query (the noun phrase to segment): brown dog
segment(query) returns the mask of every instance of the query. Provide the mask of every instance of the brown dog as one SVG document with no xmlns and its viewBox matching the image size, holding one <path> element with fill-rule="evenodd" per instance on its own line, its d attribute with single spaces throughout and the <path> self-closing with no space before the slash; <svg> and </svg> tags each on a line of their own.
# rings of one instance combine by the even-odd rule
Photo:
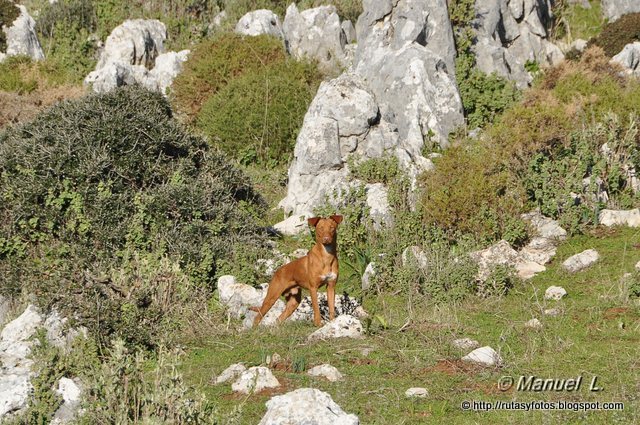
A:
<svg viewBox="0 0 640 425">
<path fill-rule="evenodd" d="M 317 292 L 320 287 L 326 284 L 330 320 L 334 320 L 335 312 L 335 288 L 339 271 L 337 253 L 337 238 L 336 229 L 344 217 L 338 215 L 334 215 L 328 218 L 322 218 L 316 217 L 308 219 L 308 223 L 316 228 L 316 243 L 306 256 L 295 260 L 279 268 L 274 274 L 268 288 L 267 294 L 260 308 L 255 307 L 249 308 L 258 313 L 254 320 L 254 327 L 257 326 L 280 296 L 284 294 L 286 301 L 286 307 L 278 319 L 278 323 L 282 323 L 293 313 L 300 303 L 302 297 L 301 288 L 309 289 L 314 313 L 314 324 L 320 327 L 321 321 Z"/>
</svg>

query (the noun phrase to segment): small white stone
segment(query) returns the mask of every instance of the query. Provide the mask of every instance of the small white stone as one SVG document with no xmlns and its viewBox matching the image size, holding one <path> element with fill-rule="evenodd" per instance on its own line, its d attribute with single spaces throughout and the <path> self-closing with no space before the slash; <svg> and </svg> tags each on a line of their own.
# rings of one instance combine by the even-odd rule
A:
<svg viewBox="0 0 640 425">
<path fill-rule="evenodd" d="M 232 385 L 232 391 L 248 394 L 260 391 L 267 388 L 276 388 L 280 386 L 279 382 L 268 368 L 259 366 L 257 367 L 252 367 L 242 373 L 238 379 Z"/>
<path fill-rule="evenodd" d="M 461 359 L 464 361 L 472 362 L 489 366 L 498 366 L 502 364 L 502 359 L 498 353 L 492 348 L 487 346 L 476 349 Z"/>
<path fill-rule="evenodd" d="M 545 315 L 553 317 L 558 316 L 563 313 L 562 312 L 560 309 L 556 308 L 553 308 L 549 309 L 545 309 L 543 313 Z"/>
<path fill-rule="evenodd" d="M 585 269 L 589 267 L 599 260 L 600 257 L 598 253 L 595 249 L 589 249 L 577 254 L 572 256 L 565 260 L 562 265 L 565 270 L 571 273 L 574 273 Z"/>
<path fill-rule="evenodd" d="M 545 299 L 548 300 L 553 300 L 557 301 L 561 299 L 567 295 L 567 291 L 562 287 L 556 286 L 550 286 L 545 292 Z"/>
<path fill-rule="evenodd" d="M 461 350 L 467 351 L 468 350 L 472 350 L 476 348 L 480 345 L 478 341 L 468 338 L 461 338 L 453 341 L 452 344 L 457 348 Z"/>
<path fill-rule="evenodd" d="M 313 340 L 348 337 L 349 338 L 362 338 L 364 331 L 361 322 L 355 317 L 348 315 L 341 315 L 326 324 L 321 328 L 309 335 L 308 340 Z"/>
<path fill-rule="evenodd" d="M 635 270 L 640 271 L 640 261 L 638 261 L 635 265 Z"/>
<path fill-rule="evenodd" d="M 529 328 L 537 330 L 542 329 L 543 325 L 542 324 L 537 318 L 534 318 L 526 322 L 524 326 L 527 328 Z"/>
<path fill-rule="evenodd" d="M 419 387 L 412 387 L 414 388 L 410 388 L 405 392 L 405 396 L 409 398 L 425 398 L 429 395 L 427 389 Z"/>
<path fill-rule="evenodd" d="M 327 364 L 316 366 L 310 369 L 307 373 L 311 376 L 318 376 L 323 377 L 332 382 L 335 382 L 343 379 L 343 375 L 338 371 L 338 369 L 331 365 Z"/>
<path fill-rule="evenodd" d="M 237 363 L 231 365 L 227 368 L 218 376 L 214 380 L 215 385 L 219 384 L 235 379 L 248 369 L 241 363 Z"/>
</svg>

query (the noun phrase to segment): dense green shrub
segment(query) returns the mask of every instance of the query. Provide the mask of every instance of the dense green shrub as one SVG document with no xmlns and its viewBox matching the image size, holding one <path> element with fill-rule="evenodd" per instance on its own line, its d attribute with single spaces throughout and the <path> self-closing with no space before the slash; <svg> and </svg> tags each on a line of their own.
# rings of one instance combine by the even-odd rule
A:
<svg viewBox="0 0 640 425">
<path fill-rule="evenodd" d="M 592 40 L 589 44 L 594 44 L 602 48 L 608 57 L 612 57 L 616 55 L 628 44 L 636 41 L 640 41 L 640 13 L 632 13 L 624 15 L 614 22 L 606 24 L 599 35 Z"/>
<path fill-rule="evenodd" d="M 7 47 L 6 42 L 6 35 L 2 29 L 3 26 L 10 26 L 20 14 L 20 11 L 14 3 L 10 0 L 0 0 L 0 52 L 6 52 Z"/>
<path fill-rule="evenodd" d="M 207 100 L 198 116 L 198 126 L 209 139 L 218 147 L 246 164 L 258 161 L 264 164 L 285 164 L 290 161 L 297 136 L 307 109 L 317 89 L 320 76 L 314 63 L 287 60 L 245 74 L 232 80 Z"/>
<path fill-rule="evenodd" d="M 0 276 L 0 290 L 5 294 L 22 290 L 36 295 L 44 307 L 56 306 L 69 317 L 78 317 L 103 339 L 115 332 L 138 344 L 155 344 L 161 326 L 176 308 L 176 300 L 198 296 L 197 288 L 211 289 L 217 272 L 217 260 L 231 258 L 239 244 L 259 242 L 254 217 L 262 212 L 263 204 L 243 175 L 201 139 L 187 133 L 172 119 L 169 105 L 162 95 L 133 87 L 59 104 L 41 114 L 32 122 L 0 133 Z"/>
<path fill-rule="evenodd" d="M 454 239 L 461 233 L 471 233 L 486 243 L 502 238 L 517 246 L 527 240 L 526 229 L 519 218 L 520 214 L 538 206 L 544 214 L 558 219 L 573 233 L 581 231 L 583 225 L 596 222 L 597 212 L 606 205 L 596 200 L 595 185 L 600 178 L 609 197 L 606 207 L 628 208 L 638 204 L 638 199 L 631 193 L 626 176 L 621 167 L 625 164 L 637 166 L 637 136 L 635 115 L 640 113 L 640 84 L 634 80 L 621 78 L 601 52 L 590 48 L 578 63 L 566 63 L 547 72 L 533 89 L 526 93 L 523 100 L 510 108 L 476 140 L 465 140 L 447 151 L 437 161 L 435 171 L 423 174 L 422 182 L 426 189 L 423 197 L 424 219 L 430 224 L 443 227 Z M 600 151 L 605 142 L 614 149 L 615 155 L 608 163 Z M 583 179 L 591 176 L 591 187 L 583 188 Z M 581 201 L 577 204 L 570 195 L 570 191 L 580 196 Z"/>
<path fill-rule="evenodd" d="M 343 20 L 350 20 L 355 25 L 360 15 L 363 11 L 362 0 L 303 0 L 298 4 L 299 10 L 326 5 L 331 5 L 335 6 L 338 14 Z"/>
<path fill-rule="evenodd" d="M 351 173 L 354 177 L 367 183 L 381 183 L 388 184 L 398 177 L 401 173 L 397 157 L 393 156 L 388 156 L 380 158 L 373 158 L 358 162 L 350 161 L 349 166 Z"/>
<path fill-rule="evenodd" d="M 246 73 L 262 69 L 274 62 L 282 62 L 287 58 L 281 41 L 269 36 L 245 37 L 230 33 L 224 33 L 211 40 L 205 41 L 194 48 L 180 75 L 175 80 L 172 87 L 172 98 L 179 112 L 187 115 L 190 119 L 194 119 L 204 104 L 209 98 L 234 79 Z"/>
</svg>

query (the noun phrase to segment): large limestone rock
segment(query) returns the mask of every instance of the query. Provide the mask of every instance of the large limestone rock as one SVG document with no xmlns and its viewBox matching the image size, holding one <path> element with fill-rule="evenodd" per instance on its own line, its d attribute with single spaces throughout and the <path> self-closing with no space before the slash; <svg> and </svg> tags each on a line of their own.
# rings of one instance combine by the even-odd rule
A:
<svg viewBox="0 0 640 425">
<path fill-rule="evenodd" d="M 54 425 L 71 423 L 77 416 L 80 410 L 81 404 L 82 387 L 77 380 L 73 380 L 64 376 L 58 381 L 58 385 L 55 392 L 62 398 L 63 403 L 55 413 L 51 424 Z"/>
<path fill-rule="evenodd" d="M 6 38 L 6 52 L 0 52 L 0 63 L 7 57 L 22 55 L 27 56 L 36 61 L 44 59 L 44 53 L 37 37 L 35 29 L 35 21 L 29 14 L 25 6 L 21 5 L 16 5 L 20 13 L 14 22 L 6 24 L 0 28 L 0 31 L 4 31 Z"/>
<path fill-rule="evenodd" d="M 545 66 L 555 65 L 563 59 L 563 55 L 560 49 L 549 40 L 548 29 L 552 23 L 552 0 L 477 0 L 475 8 L 476 18 L 474 25 L 477 37 L 473 48 L 476 55 L 477 65 L 480 70 L 488 74 L 495 72 L 500 75 L 516 82 L 519 87 L 524 88 L 531 83 L 532 77 L 524 68 L 527 61 L 533 61 Z"/>
<path fill-rule="evenodd" d="M 272 11 L 264 9 L 260 9 L 247 13 L 236 23 L 235 32 L 244 35 L 253 36 L 264 35 L 262 34 L 271 35 L 280 38 L 284 38 L 282 28 L 279 17 Z"/>
<path fill-rule="evenodd" d="M 436 142 L 446 146 L 448 133 L 463 123 L 462 106 L 455 81 L 455 47 L 452 28 L 449 20 L 446 0 L 438 0 L 427 2 L 412 0 L 395 1 L 363 1 L 364 11 L 357 23 L 358 44 L 354 66 L 355 72 L 362 76 L 379 102 L 383 121 L 388 122 L 393 130 L 398 131 L 398 148 L 404 151 L 400 156 L 407 166 L 415 162 L 411 157 L 419 157 L 425 138 L 432 134 Z"/>
<path fill-rule="evenodd" d="M 635 42 L 626 45 L 620 53 L 614 56 L 610 61 L 621 65 L 625 69 L 627 73 L 635 76 L 640 77 L 640 42 Z"/>
<path fill-rule="evenodd" d="M 448 15 L 446 1 L 420 2 L 413 0 L 363 2 L 364 11 L 357 23 L 358 44 L 352 68 L 338 78 L 322 84 L 306 115 L 296 143 L 293 162 L 289 170 L 289 183 L 287 195 L 280 204 L 287 214 L 307 214 L 328 201 L 337 205 L 336 199 L 350 187 L 347 160 L 351 155 L 360 160 L 395 155 L 414 180 L 418 173 L 433 168 L 433 163 L 422 155 L 425 139 L 446 147 L 449 132 L 464 123 L 461 101 L 455 81 L 455 49 L 452 30 Z"/>
<path fill-rule="evenodd" d="M 148 69 L 153 68 L 157 56 L 164 52 L 164 42 L 167 37 L 167 33 L 166 26 L 161 22 L 157 20 L 133 19 L 135 20 L 127 20 L 113 30 L 106 40 L 104 48 L 97 65 L 95 69 L 99 69 L 110 63 L 119 62 L 134 65 L 141 65 Z"/>
<path fill-rule="evenodd" d="M 604 16 L 611 22 L 613 22 L 620 18 L 623 15 L 630 13 L 640 12 L 640 2 L 636 0 L 602 0 L 602 8 Z"/>
<path fill-rule="evenodd" d="M 167 37 L 167 31 L 165 25 L 157 20 L 134 19 L 126 21 L 114 29 L 107 38 L 104 49 L 94 71 L 85 78 L 85 84 L 90 85 L 95 92 L 106 92 L 125 85 L 138 84 L 165 94 L 175 78 L 182 69 L 182 65 L 188 59 L 189 49 L 178 52 L 164 52 L 164 42 Z"/>
<path fill-rule="evenodd" d="M 484 281 L 488 278 L 495 266 L 502 265 L 510 265 L 515 267 L 519 260 L 518 252 L 513 249 L 507 241 L 502 240 L 494 245 L 483 250 L 475 251 L 469 254 L 472 259 L 478 264 L 478 274 L 477 279 L 480 281 Z"/>
<path fill-rule="evenodd" d="M 346 63 L 345 46 L 347 42 L 347 37 L 341 25 L 335 6 L 321 6 L 299 12 L 294 2 L 287 8 L 283 28 L 287 50 L 293 57 L 300 59 L 304 57 L 317 60 L 320 68 L 326 72 L 338 72 Z"/>
<path fill-rule="evenodd" d="M 364 141 L 372 125 L 378 121 L 379 109 L 373 95 L 366 87 L 362 79 L 358 75 L 346 73 L 335 79 L 322 83 L 305 116 L 302 128 L 298 136 L 294 152 L 294 158 L 288 173 L 289 179 L 287 196 L 278 204 L 287 214 L 311 216 L 311 210 L 324 203 L 326 198 L 332 196 L 334 190 L 348 190 L 347 178 L 349 174 L 346 164 L 347 156 L 356 151 L 364 157 L 378 157 L 384 152 L 384 146 L 375 146 L 375 150 Z"/>
<path fill-rule="evenodd" d="M 282 395 L 273 397 L 266 403 L 267 411 L 258 425 L 278 425 L 297 424 L 320 425 L 359 425 L 359 420 L 355 415 L 344 412 L 341 407 L 334 402 L 330 395 L 317 389 L 307 388 L 302 388 Z"/>
</svg>

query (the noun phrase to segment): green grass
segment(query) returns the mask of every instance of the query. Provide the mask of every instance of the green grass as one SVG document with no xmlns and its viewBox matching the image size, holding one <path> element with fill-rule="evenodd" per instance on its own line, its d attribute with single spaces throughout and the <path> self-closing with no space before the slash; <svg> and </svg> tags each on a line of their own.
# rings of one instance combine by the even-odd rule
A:
<svg viewBox="0 0 640 425">
<path fill-rule="evenodd" d="M 593 37 L 598 35 L 601 31 L 605 23 L 602 12 L 601 0 L 590 0 L 591 8 L 588 9 L 583 7 L 579 4 L 567 4 L 560 13 L 561 23 L 559 38 L 567 37 L 571 41 L 578 39 L 588 40 Z"/>
<path fill-rule="evenodd" d="M 388 324 L 386 331 L 374 320 L 365 339 L 306 343 L 306 336 L 314 329 L 309 323 L 289 323 L 277 328 L 253 330 L 237 333 L 231 327 L 212 330 L 197 341 L 191 341 L 182 369 L 188 382 L 198 387 L 218 403 L 221 413 L 229 415 L 239 408 L 240 423 L 257 423 L 266 410 L 264 403 L 273 395 L 304 387 L 314 387 L 328 392 L 346 412 L 357 414 L 363 424 L 471 423 L 635 423 L 639 422 L 637 387 L 640 377 L 637 359 L 640 323 L 640 311 L 637 300 L 628 300 L 619 279 L 640 259 L 640 250 L 634 247 L 640 240 L 640 230 L 620 229 L 575 237 L 560 246 L 556 256 L 545 272 L 518 287 L 506 297 L 481 300 L 474 298 L 457 305 L 429 306 L 387 295 L 365 300 L 365 308 L 382 316 Z M 278 352 L 290 365 L 303 358 L 308 368 L 324 363 L 335 365 L 345 376 L 345 381 L 334 383 L 285 369 L 273 371 L 284 386 L 279 390 L 245 397 L 232 394 L 229 383 L 213 387 L 209 381 L 232 363 L 244 362 L 249 366 L 261 364 L 266 356 Z M 624 401 L 624 412 L 520 411 L 465 412 L 459 407 L 463 400 L 503 401 Z M 576 393 L 534 393 L 500 392 L 496 385 L 501 376 L 534 375 L 547 378 L 570 378 L 583 374 L 583 387 Z M 463 354 L 449 343 L 458 337 L 470 337 L 499 351 L 506 365 L 499 369 L 472 367 L 458 361 Z M 561 270 L 561 262 L 569 256 L 589 248 L 596 248 L 602 259 L 586 271 L 571 275 Z M 569 295 L 560 302 L 544 301 L 544 290 L 551 285 L 564 286 Z M 405 389 L 424 385 L 430 392 L 426 399 L 414 401 L 404 398 Z M 524 323 L 533 317 L 539 318 L 545 326 L 541 331 L 525 330 Z M 558 306 L 565 312 L 557 317 L 542 316 L 542 310 Z M 605 389 L 601 392 L 588 392 L 588 384 L 594 375 L 598 376 L 598 385 Z M 410 319 L 410 324 L 400 333 L 399 328 Z"/>
</svg>

